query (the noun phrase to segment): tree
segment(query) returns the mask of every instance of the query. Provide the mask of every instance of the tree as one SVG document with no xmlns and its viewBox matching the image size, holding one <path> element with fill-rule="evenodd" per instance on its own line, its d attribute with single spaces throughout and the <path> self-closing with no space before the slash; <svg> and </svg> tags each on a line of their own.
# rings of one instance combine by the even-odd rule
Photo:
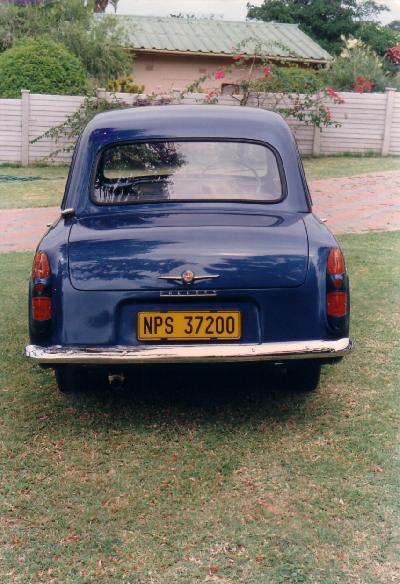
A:
<svg viewBox="0 0 400 584">
<path fill-rule="evenodd" d="M 357 38 L 360 39 L 380 56 L 384 56 L 388 49 L 400 42 L 400 33 L 386 26 L 381 26 L 373 22 L 363 22 L 357 34 Z"/>
<path fill-rule="evenodd" d="M 341 49 L 340 35 L 349 36 L 357 36 L 357 32 L 360 28 L 362 23 L 367 20 L 374 20 L 386 7 L 371 0 L 364 2 L 360 0 L 264 0 L 263 4 L 259 7 L 248 4 L 248 12 L 247 16 L 251 19 L 292 23 L 298 23 L 303 31 L 308 34 L 329 52 L 339 53 Z"/>
<path fill-rule="evenodd" d="M 61 0 L 52 0 L 41 5 L 35 6 L 20 6 L 0 4 L 0 52 L 9 48 L 20 39 L 50 37 L 66 46 L 70 52 L 77 56 L 83 64 L 89 76 L 96 82 L 102 85 L 110 78 L 117 78 L 132 71 L 132 59 L 130 55 L 125 49 L 125 33 L 113 16 L 104 16 L 93 18 L 94 3 L 81 0 L 69 0 L 65 2 Z"/>
<path fill-rule="evenodd" d="M 86 94 L 88 90 L 88 85 L 85 72 L 80 61 L 61 44 L 49 39 L 35 40 L 31 38 L 20 42 L 0 55 L 0 96 L 6 98 L 15 98 L 20 96 L 21 89 L 25 88 L 37 93 L 76 95 Z"/>
<path fill-rule="evenodd" d="M 400 32 L 400 20 L 396 20 L 392 21 L 387 25 L 390 29 Z"/>
</svg>

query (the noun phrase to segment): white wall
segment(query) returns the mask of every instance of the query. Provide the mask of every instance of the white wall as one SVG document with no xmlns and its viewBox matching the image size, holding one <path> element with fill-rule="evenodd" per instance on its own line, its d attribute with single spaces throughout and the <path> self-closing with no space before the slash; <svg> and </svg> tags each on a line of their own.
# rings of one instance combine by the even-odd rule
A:
<svg viewBox="0 0 400 584">
<path fill-rule="evenodd" d="M 400 94 L 393 90 L 385 93 L 358 94 L 354 93 L 340 93 L 345 100 L 344 104 L 329 104 L 334 120 L 339 122 L 341 126 L 326 128 L 320 130 L 296 120 L 288 120 L 297 140 L 302 154 L 329 154 L 347 152 L 364 152 L 373 151 L 379 154 L 400 154 Z M 45 159 L 54 151 L 59 149 L 63 146 L 48 137 L 32 144 L 32 140 L 43 134 L 52 127 L 62 124 L 66 118 L 78 109 L 85 98 L 77 96 L 37 95 L 24 91 L 21 99 L 0 99 L 0 162 L 20 162 L 24 164 Z M 176 94 L 176 100 L 182 103 L 202 103 L 204 94 L 188 94 L 182 101 Z M 139 96 L 127 94 L 116 94 L 117 98 L 133 105 Z M 236 106 L 238 101 L 228 96 L 220 96 L 219 104 Z M 71 154 L 63 152 L 54 157 L 52 161 L 59 162 L 68 161 Z M 104 98 L 112 95 L 102 92 Z"/>
</svg>

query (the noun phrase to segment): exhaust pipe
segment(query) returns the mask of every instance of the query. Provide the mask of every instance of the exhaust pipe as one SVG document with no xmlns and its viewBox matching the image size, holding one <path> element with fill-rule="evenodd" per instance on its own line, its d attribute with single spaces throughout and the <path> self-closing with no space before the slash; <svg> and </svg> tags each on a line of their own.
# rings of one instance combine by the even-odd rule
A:
<svg viewBox="0 0 400 584">
<path fill-rule="evenodd" d="M 123 388 L 123 386 L 125 379 L 125 375 L 121 373 L 113 373 L 115 374 L 110 374 L 108 375 L 108 379 L 110 387 L 114 390 L 119 390 Z"/>
</svg>

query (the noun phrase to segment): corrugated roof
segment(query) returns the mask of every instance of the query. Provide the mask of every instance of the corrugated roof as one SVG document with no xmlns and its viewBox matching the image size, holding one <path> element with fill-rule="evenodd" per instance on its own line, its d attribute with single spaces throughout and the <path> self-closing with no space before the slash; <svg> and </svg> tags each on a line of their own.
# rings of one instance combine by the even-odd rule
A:
<svg viewBox="0 0 400 584">
<path fill-rule="evenodd" d="M 329 61 L 333 57 L 294 24 L 254 21 L 230 21 L 210 19 L 199 19 L 126 15 L 117 15 L 123 25 L 133 48 L 145 50 L 174 51 L 181 51 L 187 53 L 223 54 L 230 55 L 237 53 L 240 45 L 240 53 L 254 54 L 254 46 L 261 46 L 263 52 L 274 57 L 289 57 L 305 60 Z"/>
</svg>

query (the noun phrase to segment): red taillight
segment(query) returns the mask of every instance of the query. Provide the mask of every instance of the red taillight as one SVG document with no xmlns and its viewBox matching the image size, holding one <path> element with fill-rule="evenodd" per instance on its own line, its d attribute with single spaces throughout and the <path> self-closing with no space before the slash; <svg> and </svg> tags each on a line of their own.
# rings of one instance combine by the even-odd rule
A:
<svg viewBox="0 0 400 584">
<path fill-rule="evenodd" d="M 339 248 L 332 248 L 329 253 L 327 263 L 327 273 L 332 276 L 336 276 L 343 275 L 346 271 L 344 258 L 342 253 Z"/>
<path fill-rule="evenodd" d="M 326 284 L 327 282 L 326 299 L 326 308 L 329 324 L 336 330 L 340 329 L 345 321 L 338 321 L 335 319 L 342 319 L 348 315 L 349 305 L 348 284 L 348 280 L 346 272 L 345 261 L 342 253 L 339 248 L 331 248 L 327 258 L 327 266 L 326 271 L 327 275 Z"/>
<path fill-rule="evenodd" d="M 52 307 L 51 298 L 46 296 L 38 296 L 32 298 L 32 316 L 33 320 L 40 321 L 46 321 L 52 319 Z"/>
<path fill-rule="evenodd" d="M 46 253 L 42 251 L 38 251 L 35 255 L 32 268 L 32 278 L 44 279 L 49 278 L 51 274 L 49 262 Z"/>
<path fill-rule="evenodd" d="M 328 292 L 327 297 L 327 312 L 328 316 L 337 317 L 342 317 L 346 316 L 347 312 L 348 297 L 347 292 Z"/>
<path fill-rule="evenodd" d="M 31 316 L 34 321 L 49 321 L 52 317 L 52 307 L 50 279 L 51 275 L 50 265 L 46 253 L 42 251 L 38 251 L 35 255 L 32 268 L 32 287 L 31 310 Z"/>
</svg>

